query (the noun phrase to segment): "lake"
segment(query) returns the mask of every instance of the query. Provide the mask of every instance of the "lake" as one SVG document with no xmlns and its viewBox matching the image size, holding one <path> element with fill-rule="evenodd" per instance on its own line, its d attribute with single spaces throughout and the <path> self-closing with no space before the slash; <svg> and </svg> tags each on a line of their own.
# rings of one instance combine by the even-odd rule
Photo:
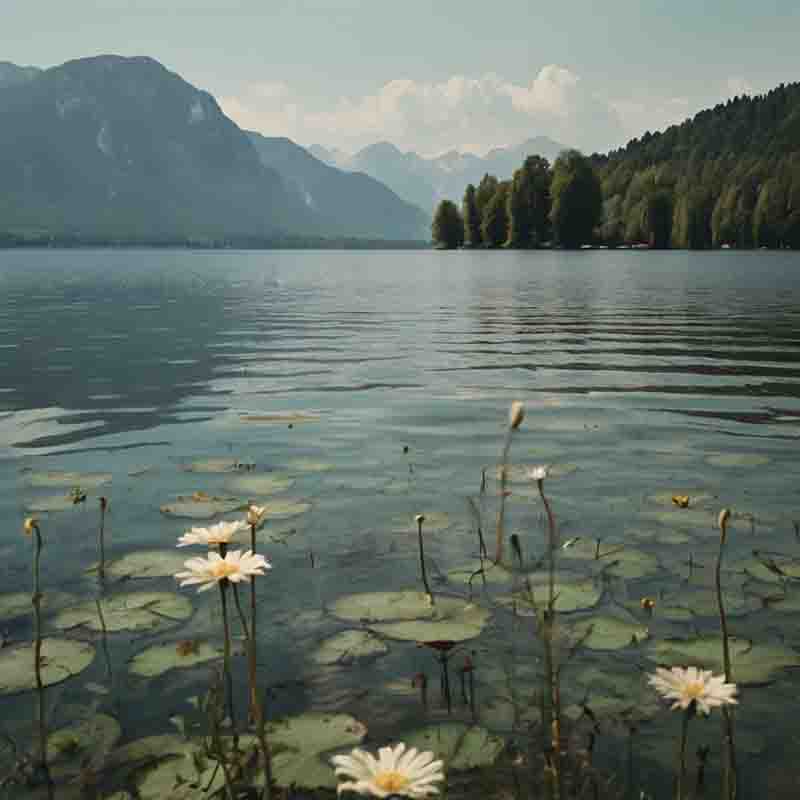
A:
<svg viewBox="0 0 800 800">
<path fill-rule="evenodd" d="M 790 713 L 800 688 L 800 592 L 800 463 L 800 256 L 777 252 L 277 252 L 77 251 L 0 251 L 0 608 L 0 731 L 32 748 L 35 693 L 10 684 L 2 656 L 33 637 L 30 597 L 31 546 L 21 531 L 24 517 L 37 513 L 44 541 L 42 579 L 45 635 L 84 646 L 89 663 L 71 667 L 46 691 L 50 728 L 83 731 L 71 748 L 103 755 L 93 767 L 113 787 L 103 768 L 126 743 L 148 736 L 201 730 L 200 702 L 219 654 L 180 663 L 180 643 L 220 643 L 219 595 L 176 588 L 172 564 L 206 551 L 174 550 L 177 537 L 192 526 L 239 518 L 248 499 L 267 505 L 268 519 L 257 540 L 273 569 L 257 582 L 259 671 L 271 719 L 313 712 L 349 714 L 367 727 L 367 747 L 403 738 L 441 749 L 462 766 L 490 759 L 508 742 L 524 752 L 535 729 L 542 654 L 523 578 L 541 579 L 548 523 L 535 482 L 526 479 L 524 466 L 550 465 L 544 485 L 558 524 L 564 712 L 577 741 L 588 735 L 586 707 L 598 721 L 596 763 L 626 784 L 628 746 L 635 754 L 632 780 L 652 797 L 668 797 L 681 716 L 666 709 L 645 681 L 657 664 L 703 663 L 721 673 L 714 567 L 719 547 L 718 511 L 733 511 L 722 573 L 733 648 L 733 680 L 741 684 L 736 728 L 743 789 L 791 797 L 798 744 Z M 379 604 L 360 614 L 352 595 L 421 590 L 416 514 L 424 514 L 425 557 L 432 594 L 473 610 L 439 629 L 424 608 L 398 617 Z M 511 440 L 505 507 L 505 565 L 479 575 L 478 523 L 493 554 L 501 490 L 497 475 L 512 400 L 525 401 L 526 418 Z M 718 791 L 720 718 L 718 713 L 689 726 L 692 781 L 697 747 L 708 744 L 707 782 Z M 438 651 L 418 642 L 463 639 L 450 656 L 451 712 L 440 697 Z M 326 753 L 348 739 L 333 739 L 283 768 L 289 777 L 323 773 Z M 109 500 L 104 531 L 109 573 L 101 589 L 95 571 L 101 495 Z M 148 672 L 137 669 L 143 655 L 161 646 L 172 658 Z M 54 753 L 58 781 L 72 780 L 71 753 Z M 476 721 L 488 739 L 475 746 L 457 739 Z M 108 606 L 104 637 L 91 610 L 98 595 Z M 247 683 L 239 639 L 233 659 L 237 688 Z M 7 747 L 0 750 L 0 778 L 12 759 Z"/>
</svg>

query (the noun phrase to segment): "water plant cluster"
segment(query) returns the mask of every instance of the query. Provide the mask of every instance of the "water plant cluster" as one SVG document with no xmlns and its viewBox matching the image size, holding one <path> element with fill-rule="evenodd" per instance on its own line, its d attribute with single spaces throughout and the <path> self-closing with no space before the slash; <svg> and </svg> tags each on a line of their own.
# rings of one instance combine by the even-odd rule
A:
<svg viewBox="0 0 800 800">
<path fill-rule="evenodd" d="M 424 508 L 397 523 L 403 557 L 413 557 L 418 581 L 399 590 L 340 592 L 324 610 L 346 627 L 318 642 L 310 660 L 334 681 L 348 668 L 381 674 L 379 663 L 392 648 L 415 650 L 422 670 L 384 685 L 393 702 L 370 711 L 352 684 L 332 701 L 319 681 L 300 714 L 276 712 L 262 634 L 276 624 L 264 592 L 281 568 L 281 538 L 292 534 L 276 522 L 306 510 L 293 501 L 242 502 L 202 491 L 178 496 L 160 508 L 166 516 L 227 519 L 185 530 L 170 549 L 114 553 L 105 540 L 110 501 L 98 498 L 96 563 L 90 567 L 91 598 L 74 597 L 41 580 L 49 535 L 47 509 L 24 519 L 22 541 L 31 541 L 32 595 L 0 595 L 0 618 L 32 614 L 31 640 L 5 643 L 0 649 L 0 696 L 32 697 L 28 727 L 13 715 L 0 722 L 0 795 L 12 798 L 87 798 L 115 800 L 280 798 L 331 790 L 377 797 L 446 795 L 464 797 L 626 798 L 744 798 L 741 759 L 763 752 L 748 732 L 741 740 L 736 714 L 750 702 L 744 687 L 767 683 L 785 668 L 800 666 L 800 657 L 787 643 L 759 642 L 731 629 L 731 619 L 759 604 L 792 611 L 797 605 L 789 584 L 800 575 L 800 562 L 789 553 L 760 549 L 730 562 L 729 539 L 755 521 L 748 514 L 719 509 L 711 537 L 682 564 L 681 597 L 665 589 L 638 596 L 627 591 L 658 574 L 658 558 L 627 542 L 610 544 L 588 535 L 566 536 L 549 486 L 566 472 L 562 464 L 512 464 L 512 443 L 524 428 L 526 407 L 515 401 L 509 411 L 497 464 L 482 471 L 476 492 L 468 498 L 462 534 L 472 540 L 470 563 L 446 564 L 429 549 L 451 522 L 446 513 Z M 128 739 L 119 721 L 120 684 L 128 679 L 155 680 L 184 673 L 191 712 L 169 715 L 170 730 Z M 98 658 L 105 664 L 105 684 L 92 686 L 97 706 L 65 725 L 53 724 L 52 692 L 87 669 Z M 249 461 L 208 459 L 189 470 L 233 472 L 245 487 L 287 488 L 285 478 L 255 475 Z M 127 677 L 116 673 L 109 653 L 122 636 L 177 628 L 180 634 L 136 650 L 126 664 Z M 696 493 L 667 492 L 661 499 L 671 512 L 691 515 L 702 500 Z M 85 503 L 94 476 L 71 476 L 63 508 Z M 129 583 L 168 577 L 196 592 L 129 590 Z M 533 537 L 514 527 L 511 510 L 523 503 L 535 510 Z M 196 636 L 194 598 L 217 595 L 209 608 L 209 626 Z M 409 491 L 415 476 L 414 456 L 404 447 Z M 663 546 L 681 548 L 687 541 L 674 534 Z M 308 570 L 323 570 L 309 548 Z M 711 736 L 709 716 L 721 723 Z M 624 759 L 609 756 L 623 747 Z"/>
</svg>

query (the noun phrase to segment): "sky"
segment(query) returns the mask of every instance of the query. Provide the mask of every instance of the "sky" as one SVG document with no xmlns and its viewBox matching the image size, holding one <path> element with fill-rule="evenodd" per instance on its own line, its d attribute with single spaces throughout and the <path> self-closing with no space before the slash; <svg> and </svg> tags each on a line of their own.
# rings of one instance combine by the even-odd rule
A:
<svg viewBox="0 0 800 800">
<path fill-rule="evenodd" d="M 55 66 L 67 60 L 99 54 L 148 55 L 216 97 L 224 111 L 241 126 L 271 136 L 287 136 L 305 146 L 317 143 L 350 153 L 379 140 L 429 156 L 454 149 L 479 153 L 541 135 L 588 152 L 608 150 L 648 130 L 656 131 L 737 94 L 762 92 L 780 83 L 800 80 L 800 2 L 793 0 L 559 0 L 219 0 L 0 0 L 0 58 L 22 65 Z"/>
</svg>

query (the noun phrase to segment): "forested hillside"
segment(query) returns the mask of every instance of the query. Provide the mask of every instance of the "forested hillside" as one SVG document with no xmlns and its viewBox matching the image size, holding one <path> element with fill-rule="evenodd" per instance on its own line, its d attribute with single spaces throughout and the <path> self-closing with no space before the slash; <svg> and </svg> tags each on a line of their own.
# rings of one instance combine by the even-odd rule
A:
<svg viewBox="0 0 800 800">
<path fill-rule="evenodd" d="M 543 159 L 527 159 L 510 181 L 499 182 L 488 174 L 477 187 L 467 185 L 460 214 L 463 234 L 454 235 L 454 207 L 440 208 L 434 222 L 434 240 L 441 246 L 515 247 L 605 245 L 646 245 L 659 248 L 689 248 L 734 247 L 800 248 L 800 84 L 782 85 L 764 95 L 731 99 L 661 133 L 648 133 L 619 150 L 587 158 L 574 151 L 564 151 L 552 167 Z"/>
<path fill-rule="evenodd" d="M 742 247 L 800 247 L 800 84 L 782 85 L 763 96 L 734 98 L 661 133 L 647 134 L 608 156 L 592 158 L 602 184 L 604 205 L 600 236 L 609 243 L 642 241 L 661 246 L 703 248 L 727 245 Z"/>
</svg>

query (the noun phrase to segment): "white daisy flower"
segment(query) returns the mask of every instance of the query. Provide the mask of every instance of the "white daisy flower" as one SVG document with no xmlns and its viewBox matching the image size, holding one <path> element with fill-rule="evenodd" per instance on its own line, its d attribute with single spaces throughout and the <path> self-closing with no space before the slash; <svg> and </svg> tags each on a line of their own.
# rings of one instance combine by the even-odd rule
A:
<svg viewBox="0 0 800 800">
<path fill-rule="evenodd" d="M 212 546 L 229 543 L 234 535 L 248 526 L 244 521 L 239 520 L 232 522 L 220 522 L 207 528 L 193 527 L 179 538 L 177 547 L 182 547 L 192 545 Z"/>
<path fill-rule="evenodd" d="M 402 742 L 393 747 L 383 747 L 379 749 L 377 759 L 369 752 L 356 748 L 348 755 L 339 755 L 332 758 L 336 775 L 355 779 L 338 784 L 337 793 L 349 790 L 359 794 L 382 798 L 397 795 L 413 798 L 421 798 L 440 793 L 434 783 L 444 780 L 443 761 L 435 759 L 434 753 L 427 751 L 419 752 L 416 748 L 406 749 L 406 745 Z"/>
<path fill-rule="evenodd" d="M 673 701 L 672 709 L 686 709 L 694 702 L 699 711 L 708 715 L 713 708 L 736 703 L 735 695 L 738 689 L 734 683 L 726 683 L 723 675 L 714 676 L 710 670 L 701 670 L 695 667 L 672 667 L 671 669 L 657 668 L 655 675 L 650 676 L 648 682 L 665 698 Z"/>
<path fill-rule="evenodd" d="M 533 481 L 541 481 L 548 477 L 549 473 L 549 466 L 545 465 L 537 465 L 527 470 L 527 477 Z"/>
<path fill-rule="evenodd" d="M 223 559 L 217 552 L 209 552 L 207 558 L 198 557 L 187 560 L 184 565 L 187 571 L 176 573 L 174 577 L 180 581 L 180 586 L 200 584 L 198 591 L 206 591 L 225 578 L 234 583 L 249 582 L 252 576 L 265 574 L 264 570 L 271 568 L 271 564 L 261 555 L 255 555 L 249 550 L 243 553 L 239 550 L 228 552 Z"/>
</svg>

